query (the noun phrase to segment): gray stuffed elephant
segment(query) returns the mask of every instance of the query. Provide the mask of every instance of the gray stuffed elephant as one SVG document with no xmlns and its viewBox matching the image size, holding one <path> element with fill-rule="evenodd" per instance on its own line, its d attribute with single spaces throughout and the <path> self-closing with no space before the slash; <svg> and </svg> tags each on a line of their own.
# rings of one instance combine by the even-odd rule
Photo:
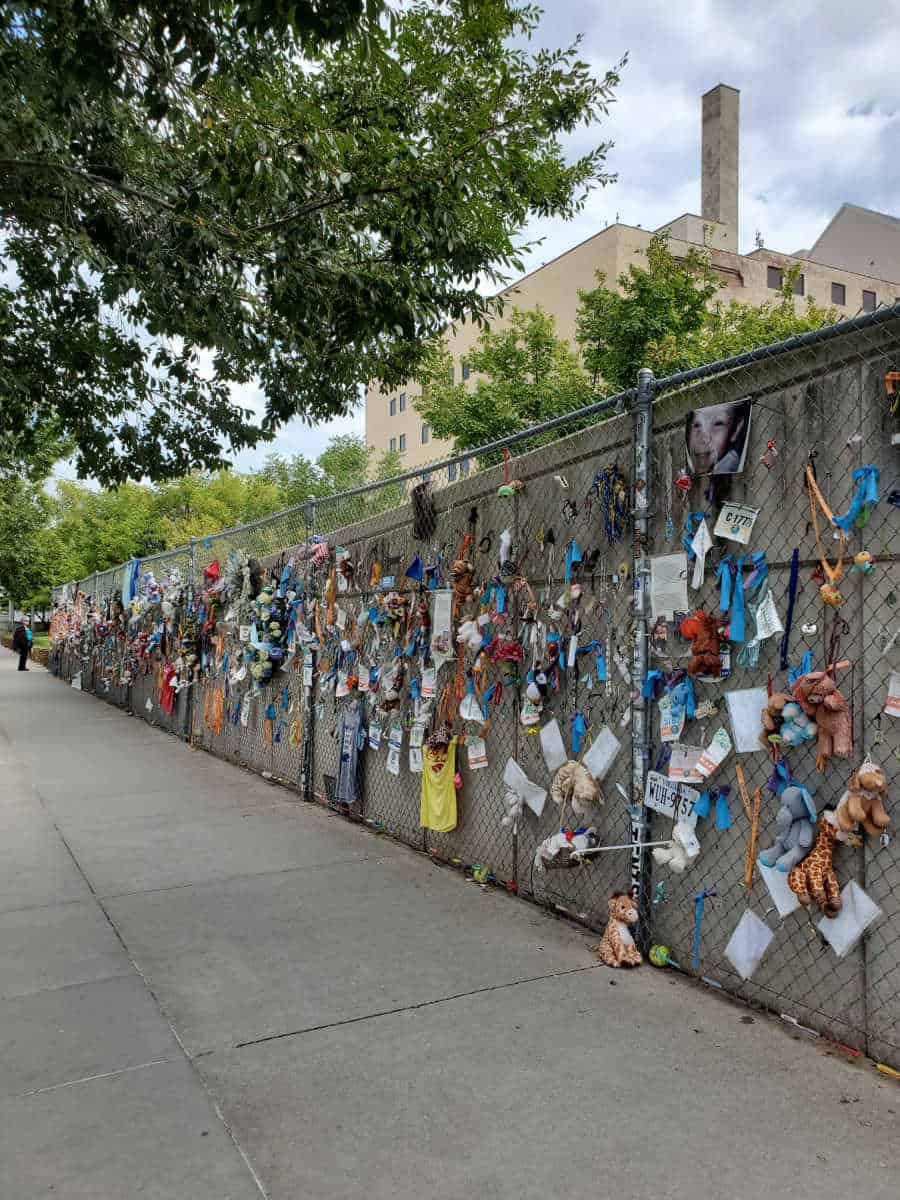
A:
<svg viewBox="0 0 900 1200">
<path fill-rule="evenodd" d="M 814 841 L 817 815 L 814 803 L 808 790 L 800 785 L 790 784 L 780 792 L 781 807 L 776 817 L 777 838 L 772 847 L 759 854 L 759 862 L 764 866 L 786 873 L 799 864 L 807 855 Z"/>
</svg>

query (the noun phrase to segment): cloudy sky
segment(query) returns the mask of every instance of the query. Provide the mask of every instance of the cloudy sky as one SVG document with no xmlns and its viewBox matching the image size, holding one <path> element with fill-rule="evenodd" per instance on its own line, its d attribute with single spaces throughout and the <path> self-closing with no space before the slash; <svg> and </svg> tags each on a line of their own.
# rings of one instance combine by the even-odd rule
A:
<svg viewBox="0 0 900 1200">
<path fill-rule="evenodd" d="M 788 253 L 810 246 L 843 200 L 900 215 L 900 32 L 896 0 L 862 6 L 828 0 L 746 4 L 746 0 L 685 0 L 668 4 L 655 0 L 544 0 L 545 15 L 536 42 L 557 47 L 583 35 L 582 53 L 600 75 L 627 53 L 628 60 L 610 117 L 599 126 L 576 133 L 569 148 L 572 154 L 600 141 L 614 141 L 606 162 L 618 181 L 593 193 L 577 219 L 569 223 L 537 222 L 525 232 L 526 240 L 543 239 L 527 263 L 531 270 L 615 220 L 652 229 L 686 211 L 700 212 L 700 96 L 720 81 L 741 91 L 741 159 L 740 238 L 742 251 L 751 250 L 758 230 L 768 247 Z M 314 458 L 333 433 L 364 432 L 361 409 L 355 416 L 310 430 L 297 420 L 282 430 L 273 448 L 288 455 L 299 451 Z M 266 451 L 241 455 L 235 465 L 243 470 L 258 465 Z M 252 405 L 259 399 L 247 388 L 240 399 Z"/>
<path fill-rule="evenodd" d="M 666 4 L 656 0 L 544 0 L 545 14 L 537 42 L 559 46 L 582 34 L 582 54 L 600 74 L 627 53 L 629 57 L 609 120 L 572 138 L 571 153 L 601 141 L 614 141 L 606 162 L 618 181 L 594 192 L 573 223 L 537 222 L 525 232 L 528 240 L 543 239 L 527 264 L 532 269 L 616 220 L 653 229 L 683 212 L 700 212 L 700 96 L 720 81 L 741 91 L 741 160 L 740 239 L 742 252 L 751 251 L 758 230 L 768 247 L 788 253 L 810 246 L 844 200 L 900 215 L 900 31 L 896 1 L 861 6 L 828 0 L 747 4 L 745 0 L 687 0 Z M 363 431 L 362 411 L 354 417 L 312 430 L 295 421 L 281 432 L 275 447 L 283 453 L 317 453 L 333 432 Z M 244 455 L 237 465 L 252 466 L 260 455 Z"/>
</svg>

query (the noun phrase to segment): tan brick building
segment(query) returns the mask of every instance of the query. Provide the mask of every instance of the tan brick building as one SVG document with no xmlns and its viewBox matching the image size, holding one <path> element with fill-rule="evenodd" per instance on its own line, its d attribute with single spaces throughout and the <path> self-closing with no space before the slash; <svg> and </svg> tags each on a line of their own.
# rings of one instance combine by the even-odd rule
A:
<svg viewBox="0 0 900 1200">
<path fill-rule="evenodd" d="M 783 269 L 799 263 L 798 297 L 812 296 L 816 302 L 848 316 L 900 299 L 900 219 L 845 203 L 812 247 L 789 255 L 762 247 L 742 256 L 738 251 L 739 92 L 721 83 L 702 97 L 701 215 L 686 213 L 660 227 L 670 233 L 670 250 L 676 255 L 703 246 L 724 285 L 717 298 L 755 304 L 770 300 L 781 286 Z M 504 289 L 507 310 L 541 308 L 555 316 L 558 334 L 574 344 L 579 291 L 594 288 L 598 270 L 612 282 L 632 264 L 642 265 L 653 232 L 616 222 Z M 451 452 L 452 444 L 431 439 L 430 431 L 412 404 L 421 390 L 413 382 L 386 392 L 372 385 L 366 393 L 366 443 L 380 451 L 399 450 L 408 469 Z M 448 346 L 452 355 L 456 380 L 471 381 L 465 360 L 481 331 L 464 321 L 448 331 Z"/>
</svg>

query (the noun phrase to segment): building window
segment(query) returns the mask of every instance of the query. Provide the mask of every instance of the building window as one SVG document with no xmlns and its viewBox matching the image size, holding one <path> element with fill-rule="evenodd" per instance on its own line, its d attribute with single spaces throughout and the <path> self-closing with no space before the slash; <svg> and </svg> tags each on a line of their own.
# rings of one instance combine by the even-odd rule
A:
<svg viewBox="0 0 900 1200">
<path fill-rule="evenodd" d="M 780 268 L 772 266 L 767 266 L 767 288 L 775 290 L 780 290 L 783 285 L 783 272 Z"/>
<path fill-rule="evenodd" d="M 837 282 L 831 282 L 831 303 L 843 306 L 846 304 L 846 289 L 845 285 Z"/>
<path fill-rule="evenodd" d="M 448 481 L 452 483 L 457 479 L 457 463 L 452 463 L 448 465 Z"/>
<path fill-rule="evenodd" d="M 421 429 L 421 442 L 423 445 L 428 443 L 430 438 L 430 428 L 428 424 L 424 423 Z"/>
<path fill-rule="evenodd" d="M 399 448 L 401 452 L 406 450 L 406 434 L 401 434 L 399 438 Z"/>
<path fill-rule="evenodd" d="M 873 291 L 863 290 L 862 295 L 862 308 L 864 312 L 873 312 L 876 307 L 876 293 Z"/>
<path fill-rule="evenodd" d="M 389 402 L 389 413 L 392 417 L 397 415 L 397 401 L 396 397 L 392 397 Z"/>
<path fill-rule="evenodd" d="M 465 459 L 460 462 L 459 467 L 460 477 L 465 478 L 469 475 L 470 469 L 470 463 L 468 459 Z"/>
<path fill-rule="evenodd" d="M 805 277 L 801 272 L 793 282 L 793 294 L 800 296 L 804 296 L 805 292 Z"/>
<path fill-rule="evenodd" d="M 399 397 L 399 410 L 401 413 L 405 412 L 406 408 L 407 397 L 406 393 L 401 393 Z"/>
<path fill-rule="evenodd" d="M 389 448 L 391 452 L 396 452 L 397 448 L 397 437 L 390 437 Z"/>
<path fill-rule="evenodd" d="M 464 359 L 461 363 L 462 380 L 467 381 L 470 376 L 470 366 Z"/>
</svg>

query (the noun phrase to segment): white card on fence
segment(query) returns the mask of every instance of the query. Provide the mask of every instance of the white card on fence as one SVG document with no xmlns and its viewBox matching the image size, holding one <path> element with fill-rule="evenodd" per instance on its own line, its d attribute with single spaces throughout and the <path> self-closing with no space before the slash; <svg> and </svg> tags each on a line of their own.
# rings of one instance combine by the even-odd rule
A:
<svg viewBox="0 0 900 1200">
<path fill-rule="evenodd" d="M 424 740 L 424 725 L 419 722 L 415 722 L 410 729 L 410 747 L 421 747 Z"/>
<path fill-rule="evenodd" d="M 650 585 L 651 615 L 654 620 L 661 616 L 671 620 L 676 612 L 685 612 L 689 609 L 687 586 L 687 557 L 685 553 L 655 556 L 650 558 Z"/>
<path fill-rule="evenodd" d="M 389 748 L 387 763 L 387 771 L 393 775 L 399 776 L 400 772 L 400 755 L 401 751 L 399 746 L 392 743 Z"/>
<path fill-rule="evenodd" d="M 380 748 L 382 737 L 382 728 L 380 724 L 374 722 L 369 725 L 369 745 L 371 749 L 376 750 Z"/>
<path fill-rule="evenodd" d="M 725 697 L 734 738 L 734 745 L 737 753 L 745 753 L 766 750 L 760 741 L 763 730 L 762 725 L 762 713 L 768 702 L 767 687 L 757 687 L 727 692 Z"/>
<path fill-rule="evenodd" d="M 469 769 L 474 770 L 486 768 L 488 764 L 485 741 L 481 738 L 469 738 L 467 741 L 467 758 Z"/>
<path fill-rule="evenodd" d="M 605 725 L 595 738 L 587 752 L 583 757 L 582 764 L 597 781 L 602 781 L 612 765 L 621 748 L 621 743 L 609 727 Z"/>
<path fill-rule="evenodd" d="M 712 775 L 725 759 L 732 748 L 732 742 L 725 729 L 720 727 L 715 733 L 709 746 L 704 749 L 697 764 L 697 769 L 704 779 Z"/>
<path fill-rule="evenodd" d="M 764 599 L 757 608 L 755 615 L 758 640 L 762 641 L 777 634 L 784 632 L 784 627 L 776 607 L 772 591 L 769 588 Z"/>
<path fill-rule="evenodd" d="M 743 545 L 748 545 L 752 530 L 760 511 L 758 507 L 738 502 L 726 501 L 721 509 L 713 532 L 717 536 L 738 542 Z"/>
<path fill-rule="evenodd" d="M 540 739 L 542 751 L 547 768 L 550 772 L 554 772 L 568 760 L 568 757 L 557 719 L 554 719 L 540 728 Z"/>
<path fill-rule="evenodd" d="M 817 927 L 821 934 L 830 944 L 839 958 L 844 957 L 858 942 L 863 934 L 876 919 L 882 915 L 882 910 L 855 881 L 850 880 L 841 891 L 842 909 L 835 918 L 824 917 L 818 922 Z"/>
<path fill-rule="evenodd" d="M 789 887 L 787 881 L 787 873 L 774 868 L 764 866 L 761 862 L 757 861 L 757 868 L 779 913 L 782 918 L 789 915 L 800 907 L 800 902 L 797 896 Z"/>
<path fill-rule="evenodd" d="M 423 698 L 433 698 L 436 692 L 437 668 L 433 667 L 423 669 L 421 683 L 421 694 Z"/>
<path fill-rule="evenodd" d="M 335 622 L 338 629 L 342 631 L 345 627 L 347 622 L 347 614 L 340 606 L 336 606 L 335 611 Z"/>
<path fill-rule="evenodd" d="M 885 713 L 893 717 L 900 717 L 900 672 L 892 672 L 889 680 L 887 696 L 884 709 Z"/>
<path fill-rule="evenodd" d="M 704 777 L 698 769 L 697 765 L 703 753 L 702 748 L 690 746 L 678 743 L 673 743 L 668 773 L 669 779 L 680 782 L 703 782 Z"/>
<path fill-rule="evenodd" d="M 547 794 L 546 790 L 530 780 L 516 761 L 511 756 L 507 761 L 503 776 L 504 782 L 508 789 L 520 797 L 529 808 L 539 818 L 543 811 Z"/>
<path fill-rule="evenodd" d="M 411 772 L 416 773 L 422 773 L 423 769 L 423 756 L 421 747 L 410 745 L 409 752 L 409 767 Z"/>
<path fill-rule="evenodd" d="M 245 643 L 250 640 L 251 630 L 249 625 L 241 625 L 239 628 L 239 638 L 240 642 Z"/>
<path fill-rule="evenodd" d="M 753 975 L 774 937 L 774 933 L 766 923 L 748 908 L 744 913 L 734 931 L 725 949 L 724 954 L 740 977 L 747 980 Z"/>
<path fill-rule="evenodd" d="M 569 640 L 568 648 L 567 667 L 572 668 L 577 664 L 578 634 L 573 634 Z"/>
</svg>

